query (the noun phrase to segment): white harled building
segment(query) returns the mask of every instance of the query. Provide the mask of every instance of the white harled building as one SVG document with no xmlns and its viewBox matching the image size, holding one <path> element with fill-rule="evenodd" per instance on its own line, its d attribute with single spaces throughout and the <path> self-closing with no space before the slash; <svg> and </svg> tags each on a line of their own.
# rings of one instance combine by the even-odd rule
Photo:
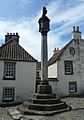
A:
<svg viewBox="0 0 84 120">
<path fill-rule="evenodd" d="M 1 47 L 0 45 L 0 103 L 5 102 L 21 102 L 28 99 L 30 96 L 31 98 L 32 93 L 34 93 L 35 89 L 35 85 L 34 85 L 36 78 L 36 64 L 37 60 L 33 58 L 30 54 L 19 45 L 19 37 L 18 33 L 7 33 L 7 35 L 5 35 L 5 45 L 4 43 Z"/>
<path fill-rule="evenodd" d="M 52 84 L 53 88 L 53 90 L 57 95 L 62 97 L 65 96 L 83 95 L 84 95 L 84 41 L 81 36 L 81 32 L 79 31 L 79 27 L 75 27 L 74 25 L 72 35 L 72 40 L 61 49 L 62 50 L 56 49 L 54 50 L 54 54 L 50 59 L 48 62 L 48 77 L 50 78 L 54 78 L 54 81 L 51 81 L 50 84 Z"/>
</svg>

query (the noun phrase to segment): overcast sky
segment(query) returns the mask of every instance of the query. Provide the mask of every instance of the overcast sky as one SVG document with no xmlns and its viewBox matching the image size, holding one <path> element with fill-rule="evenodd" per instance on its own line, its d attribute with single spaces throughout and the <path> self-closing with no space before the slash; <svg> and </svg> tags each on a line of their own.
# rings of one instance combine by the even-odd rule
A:
<svg viewBox="0 0 84 120">
<path fill-rule="evenodd" d="M 10 33 L 18 32 L 20 36 L 20 45 L 30 53 L 35 59 L 40 60 L 41 52 L 41 36 L 39 32 L 38 31 L 38 20 L 41 16 L 42 14 L 42 10 L 43 6 L 46 6 L 48 13 L 47 15 L 50 19 L 50 27 L 51 31 L 48 34 L 48 48 L 49 58 L 52 56 L 54 48 L 62 48 L 65 44 L 71 40 L 71 34 L 73 25 L 74 26 L 79 26 L 82 33 L 82 38 L 84 35 L 84 0 L 1 0 L 0 3 L 0 44 L 4 43 L 4 38 L 5 34 Z"/>
</svg>

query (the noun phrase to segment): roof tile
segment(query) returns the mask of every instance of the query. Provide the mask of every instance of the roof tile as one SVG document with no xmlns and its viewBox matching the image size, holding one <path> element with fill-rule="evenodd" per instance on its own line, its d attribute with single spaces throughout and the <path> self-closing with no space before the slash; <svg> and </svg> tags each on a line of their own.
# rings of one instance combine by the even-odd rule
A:
<svg viewBox="0 0 84 120">
<path fill-rule="evenodd" d="M 48 62 L 48 66 L 56 62 L 64 51 L 70 44 L 72 41 L 72 40 L 67 44 L 60 50 L 58 51 L 60 52 L 58 52 L 52 56 Z"/>
<path fill-rule="evenodd" d="M 19 61 L 24 61 L 30 62 L 34 62 L 38 61 L 35 59 L 26 51 L 14 40 L 11 39 L 11 40 L 0 47 L 0 60 L 6 60 Z"/>
</svg>

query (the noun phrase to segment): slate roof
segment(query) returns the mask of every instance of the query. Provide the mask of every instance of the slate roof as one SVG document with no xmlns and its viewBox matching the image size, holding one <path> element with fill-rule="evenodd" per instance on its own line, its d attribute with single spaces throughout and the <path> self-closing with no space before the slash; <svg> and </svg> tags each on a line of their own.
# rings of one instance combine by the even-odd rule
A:
<svg viewBox="0 0 84 120">
<path fill-rule="evenodd" d="M 67 44 L 60 50 L 58 51 L 60 52 L 58 52 L 51 57 L 48 62 L 48 66 L 56 62 L 65 50 L 70 44 L 71 44 L 72 40 Z"/>
<path fill-rule="evenodd" d="M 28 52 L 21 47 L 15 40 L 11 39 L 9 41 L 0 47 L 0 60 L 5 60 L 16 61 L 20 61 L 33 62 L 37 62 L 37 60 L 31 56 Z"/>
</svg>

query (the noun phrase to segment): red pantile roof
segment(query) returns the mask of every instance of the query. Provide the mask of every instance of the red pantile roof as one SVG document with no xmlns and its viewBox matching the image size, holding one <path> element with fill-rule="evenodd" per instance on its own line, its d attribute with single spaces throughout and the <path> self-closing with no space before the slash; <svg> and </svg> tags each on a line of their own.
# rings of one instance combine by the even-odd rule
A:
<svg viewBox="0 0 84 120">
<path fill-rule="evenodd" d="M 23 61 L 32 62 L 36 62 L 37 60 L 33 58 L 30 54 L 21 47 L 15 40 L 12 39 L 0 47 L 0 60 L 6 60 L 19 61 Z"/>
<path fill-rule="evenodd" d="M 58 51 L 60 52 L 58 52 L 51 57 L 48 62 L 48 66 L 56 62 L 65 50 L 70 44 L 72 41 L 72 40 L 67 44 L 60 50 Z"/>
</svg>

